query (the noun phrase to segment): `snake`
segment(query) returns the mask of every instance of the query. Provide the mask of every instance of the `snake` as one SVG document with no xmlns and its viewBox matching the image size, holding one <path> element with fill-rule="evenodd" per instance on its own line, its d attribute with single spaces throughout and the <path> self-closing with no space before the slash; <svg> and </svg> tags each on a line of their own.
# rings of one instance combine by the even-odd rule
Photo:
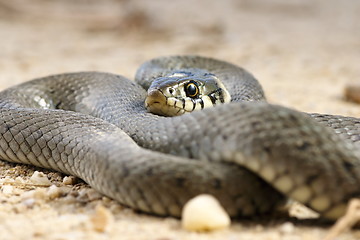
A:
<svg viewBox="0 0 360 240">
<path fill-rule="evenodd" d="M 360 153 L 359 149 L 360 131 L 360 119 L 335 115 L 302 112 L 267 102 L 261 85 L 252 74 L 237 65 L 212 58 L 191 55 L 158 57 L 147 61 L 140 66 L 135 75 L 135 81 L 117 74 L 102 72 L 79 72 L 65 73 L 38 78 L 3 90 L 0 94 L 0 159 L 12 162 L 32 165 L 79 177 L 96 190 L 126 206 L 138 211 L 155 215 L 180 217 L 183 206 L 189 199 L 206 192 L 216 197 L 231 217 L 248 217 L 269 214 L 292 198 L 319 213 L 322 218 L 334 220 L 343 215 L 349 200 L 360 196 Z M 160 86 L 157 79 L 163 79 L 166 87 Z"/>
</svg>

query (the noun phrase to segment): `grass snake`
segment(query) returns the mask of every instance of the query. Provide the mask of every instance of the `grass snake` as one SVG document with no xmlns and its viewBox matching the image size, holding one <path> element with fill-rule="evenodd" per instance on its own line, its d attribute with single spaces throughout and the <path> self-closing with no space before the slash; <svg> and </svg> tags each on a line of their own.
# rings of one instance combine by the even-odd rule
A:
<svg viewBox="0 0 360 240">
<path fill-rule="evenodd" d="M 343 215 L 348 199 L 360 196 L 360 157 L 358 142 L 360 134 L 360 119 L 322 114 L 310 114 L 267 103 L 262 88 L 256 79 L 244 69 L 229 63 L 214 59 L 196 56 L 172 56 L 153 59 L 143 64 L 136 73 L 135 82 L 114 74 L 98 72 L 84 72 L 60 74 L 37 79 L 6 89 L 0 93 L 0 158 L 12 162 L 29 164 L 78 176 L 95 189 L 127 206 L 144 212 L 165 216 L 180 216 L 183 205 L 191 198 L 201 193 L 209 193 L 217 198 L 231 216 L 249 216 L 267 213 L 283 203 L 286 198 L 294 199 L 319 212 L 323 218 L 335 219 Z M 223 104 L 175 117 L 162 117 L 147 112 L 144 103 L 147 94 L 146 90 L 154 79 L 165 76 L 174 69 L 203 70 L 215 75 L 226 88 L 231 96 L 231 103 Z"/>
</svg>

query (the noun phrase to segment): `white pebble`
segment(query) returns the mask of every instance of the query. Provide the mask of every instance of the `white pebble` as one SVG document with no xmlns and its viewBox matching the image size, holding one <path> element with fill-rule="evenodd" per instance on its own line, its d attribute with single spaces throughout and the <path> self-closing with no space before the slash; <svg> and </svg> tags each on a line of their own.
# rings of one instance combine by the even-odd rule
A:
<svg viewBox="0 0 360 240">
<path fill-rule="evenodd" d="M 30 178 L 30 182 L 32 182 L 34 184 L 44 186 L 50 186 L 51 184 L 51 183 L 45 174 L 42 172 L 35 171 L 31 177 Z"/>
<path fill-rule="evenodd" d="M 66 185 L 73 185 L 76 181 L 76 177 L 72 176 L 65 176 L 63 179 L 63 183 Z"/>
<path fill-rule="evenodd" d="M 230 218 L 218 201 L 217 199 L 210 195 L 206 194 L 202 194 L 188 201 L 185 205 L 182 211 L 182 225 L 184 229 L 192 231 L 208 231 L 222 229 L 229 227 L 231 222 Z"/>
</svg>

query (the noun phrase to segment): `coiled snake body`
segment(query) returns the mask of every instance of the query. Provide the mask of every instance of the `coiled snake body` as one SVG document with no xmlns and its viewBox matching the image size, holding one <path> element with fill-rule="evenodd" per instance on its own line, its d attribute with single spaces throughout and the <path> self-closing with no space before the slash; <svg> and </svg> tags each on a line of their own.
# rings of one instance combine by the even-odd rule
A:
<svg viewBox="0 0 360 240">
<path fill-rule="evenodd" d="M 260 85 L 248 72 L 234 65 L 213 59 L 194 56 L 156 58 L 142 65 L 136 75 L 136 83 L 118 75 L 96 72 L 69 73 L 37 79 L 0 92 L 0 159 L 52 169 L 80 177 L 94 188 L 125 205 L 138 210 L 159 215 L 179 216 L 184 202 L 201 193 L 210 193 L 217 197 L 231 216 L 261 214 L 271 211 L 287 197 L 297 200 L 318 212 L 325 218 L 335 219 L 342 215 L 349 199 L 360 196 L 360 157 L 358 146 L 360 120 L 348 117 L 303 113 L 267 103 Z M 144 106 L 146 89 L 154 78 L 165 75 L 170 69 L 205 69 L 219 78 L 231 94 L 232 103 L 221 105 L 176 117 L 161 117 L 147 112 Z"/>
</svg>

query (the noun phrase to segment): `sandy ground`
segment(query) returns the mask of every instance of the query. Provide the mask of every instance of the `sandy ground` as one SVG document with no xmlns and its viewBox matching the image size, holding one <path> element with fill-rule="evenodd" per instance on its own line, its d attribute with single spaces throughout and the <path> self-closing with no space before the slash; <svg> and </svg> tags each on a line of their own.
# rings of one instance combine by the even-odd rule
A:
<svg viewBox="0 0 360 240">
<path fill-rule="evenodd" d="M 113 72 L 132 78 L 138 66 L 144 61 L 161 55 L 184 54 L 198 54 L 226 60 L 244 67 L 253 73 L 263 85 L 269 101 L 304 111 L 348 115 L 360 117 L 360 107 L 343 100 L 343 87 L 350 82 L 358 82 L 360 77 L 360 2 L 355 0 L 340 1 L 332 0 L 303 1 L 299 0 L 231 0 L 215 1 L 198 0 L 168 1 L 164 0 L 152 1 L 141 0 L 131 1 L 97 1 L 93 0 L 66 1 L 22 0 L 5 1 L 0 0 L 0 90 L 33 78 L 64 72 L 94 70 Z M 71 182 L 67 185 L 63 183 L 64 175 L 53 172 L 21 165 L 0 162 L 0 239 L 152 239 L 156 240 L 201 239 L 320 239 L 325 236 L 330 226 L 314 221 L 287 218 L 264 220 L 235 220 L 230 229 L 211 233 L 192 233 L 181 229 L 180 222 L 175 219 L 154 217 L 134 212 L 97 193 L 80 181 Z M 30 178 L 36 170 L 44 172 L 51 182 L 40 183 Z M 360 231 L 353 230 L 342 235 L 337 239 L 360 239 Z M 103 228 L 97 229 L 95 222 L 103 217 L 106 224 Z M 55 185 L 59 188 L 41 186 L 42 185 Z M 105 206 L 96 210 L 97 205 Z"/>
</svg>

